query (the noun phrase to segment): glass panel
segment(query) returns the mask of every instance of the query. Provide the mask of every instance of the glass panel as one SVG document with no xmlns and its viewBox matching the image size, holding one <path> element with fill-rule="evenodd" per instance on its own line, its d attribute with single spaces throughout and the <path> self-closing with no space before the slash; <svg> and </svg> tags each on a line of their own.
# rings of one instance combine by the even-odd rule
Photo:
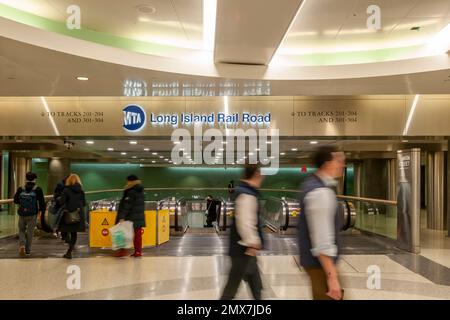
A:
<svg viewBox="0 0 450 320">
<path fill-rule="evenodd" d="M 397 240 L 397 207 L 393 205 L 383 204 L 357 200 L 351 200 L 355 207 L 357 213 L 355 227 L 359 229 L 383 236 Z"/>
</svg>

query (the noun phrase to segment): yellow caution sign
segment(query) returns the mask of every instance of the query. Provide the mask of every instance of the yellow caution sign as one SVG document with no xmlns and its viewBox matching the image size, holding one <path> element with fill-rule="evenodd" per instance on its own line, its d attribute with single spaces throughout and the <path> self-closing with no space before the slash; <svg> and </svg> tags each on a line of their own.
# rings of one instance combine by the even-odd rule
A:
<svg viewBox="0 0 450 320">
<path fill-rule="evenodd" d="M 105 210 L 96 210 L 90 212 L 89 227 L 89 243 L 90 247 L 94 247 L 98 248 L 105 247 L 107 248 L 112 246 L 110 236 L 109 228 L 114 226 L 117 214 L 117 212 L 112 212 Z"/>
<path fill-rule="evenodd" d="M 117 212 L 104 210 L 96 210 L 90 212 L 89 237 L 89 245 L 93 248 L 111 248 L 112 244 L 109 230 L 115 223 Z M 154 209 L 153 211 L 145 211 L 145 216 L 146 226 L 142 232 L 142 243 L 143 247 L 154 246 L 156 245 L 157 217 L 157 213 Z"/>
<path fill-rule="evenodd" d="M 156 233 L 157 229 L 157 212 L 156 210 L 152 210 L 150 211 L 145 211 L 145 218 L 146 226 L 143 230 L 142 239 L 143 247 L 151 246 L 155 246 L 156 244 L 157 237 Z"/>
<path fill-rule="evenodd" d="M 158 244 L 161 244 L 166 242 L 169 241 L 170 229 L 170 215 L 169 210 L 159 210 L 158 213 Z"/>
</svg>

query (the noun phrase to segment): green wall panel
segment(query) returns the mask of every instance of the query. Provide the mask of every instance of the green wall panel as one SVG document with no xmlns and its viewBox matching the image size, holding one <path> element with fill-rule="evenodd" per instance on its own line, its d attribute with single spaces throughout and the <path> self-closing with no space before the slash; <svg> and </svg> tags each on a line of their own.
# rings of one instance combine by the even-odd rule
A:
<svg viewBox="0 0 450 320">
<path fill-rule="evenodd" d="M 71 167 L 71 171 L 79 175 L 86 191 L 124 188 L 126 177 L 131 174 L 135 174 L 142 180 L 145 187 L 150 188 L 226 188 L 230 180 L 234 180 L 237 185 L 242 171 L 240 168 L 214 168 L 174 167 L 142 167 L 132 164 L 100 164 L 72 163 Z M 299 168 L 280 168 L 279 173 L 273 176 L 267 176 L 263 184 L 263 188 L 274 189 L 297 189 L 301 181 L 307 174 L 301 172 Z M 203 198 L 209 193 L 215 196 L 226 196 L 226 192 L 216 192 L 209 190 L 204 191 L 181 191 L 176 195 L 188 198 L 195 197 Z M 166 196 L 174 195 L 174 191 L 164 192 L 147 193 L 147 199 L 151 200 L 164 198 Z M 95 199 L 120 196 L 120 193 L 109 193 L 89 198 Z M 282 192 L 283 193 L 272 192 L 265 195 L 284 196 L 293 196 L 293 194 Z"/>
<path fill-rule="evenodd" d="M 37 174 L 38 178 L 37 179 L 37 185 L 43 189 L 44 195 L 48 194 L 47 186 L 48 188 L 48 160 L 46 159 L 33 158 L 32 161 L 32 171 Z"/>
</svg>

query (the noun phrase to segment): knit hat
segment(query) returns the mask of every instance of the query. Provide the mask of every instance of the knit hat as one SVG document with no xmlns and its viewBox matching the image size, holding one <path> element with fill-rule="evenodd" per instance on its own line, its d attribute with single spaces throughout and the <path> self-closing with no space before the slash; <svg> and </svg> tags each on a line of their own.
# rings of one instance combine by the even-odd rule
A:
<svg viewBox="0 0 450 320">
<path fill-rule="evenodd" d="M 137 176 L 132 174 L 133 175 L 129 175 L 126 179 L 128 181 L 134 181 L 139 180 Z"/>
</svg>

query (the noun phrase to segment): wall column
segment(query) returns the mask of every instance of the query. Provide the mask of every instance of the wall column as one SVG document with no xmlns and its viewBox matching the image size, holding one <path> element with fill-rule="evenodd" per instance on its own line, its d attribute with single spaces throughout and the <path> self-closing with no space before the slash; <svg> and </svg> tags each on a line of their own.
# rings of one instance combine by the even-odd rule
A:
<svg viewBox="0 0 450 320">
<path fill-rule="evenodd" d="M 447 233 L 447 237 L 448 235 L 450 238 L 450 140 L 447 140 L 446 164 L 446 190 L 444 191 L 446 195 L 446 199 L 445 203 L 446 207 Z"/>
<path fill-rule="evenodd" d="M 428 171 L 428 182 L 427 187 L 428 187 L 427 210 L 427 228 L 437 230 L 445 230 L 444 221 L 444 152 L 440 151 L 437 152 L 429 152 L 427 157 Z"/>
<path fill-rule="evenodd" d="M 395 201 L 397 197 L 396 191 L 397 183 L 397 174 L 396 159 L 389 159 L 387 165 L 388 191 L 387 190 L 388 195 L 387 199 Z"/>
<path fill-rule="evenodd" d="M 58 182 L 60 182 L 64 178 L 70 173 L 70 159 L 62 158 L 50 158 L 48 162 L 48 194 L 52 194 Z"/>
<path fill-rule="evenodd" d="M 10 163 L 9 177 L 8 184 L 8 197 L 13 198 L 15 193 L 19 186 L 24 186 L 26 182 L 26 173 L 30 171 L 32 167 L 32 163 L 31 158 L 26 158 L 16 154 L 11 154 Z"/>
</svg>

